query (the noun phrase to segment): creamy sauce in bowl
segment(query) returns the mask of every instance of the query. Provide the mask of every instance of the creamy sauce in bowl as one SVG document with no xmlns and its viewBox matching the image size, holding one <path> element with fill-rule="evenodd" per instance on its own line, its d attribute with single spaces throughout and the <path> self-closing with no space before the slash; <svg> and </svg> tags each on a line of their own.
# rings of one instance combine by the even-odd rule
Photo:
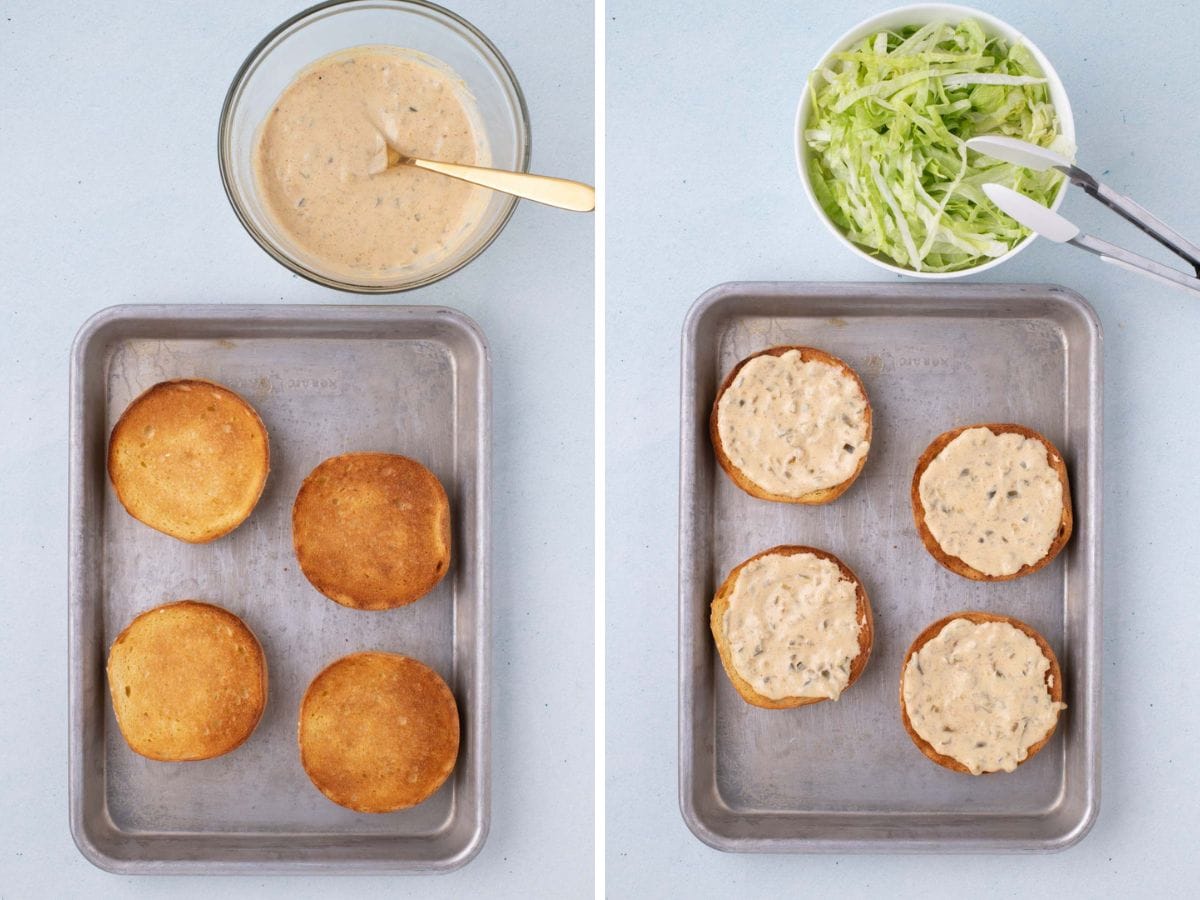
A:
<svg viewBox="0 0 1200 900">
<path fill-rule="evenodd" d="M 253 164 L 256 190 L 274 224 L 298 249 L 317 260 L 317 268 L 347 280 L 376 282 L 436 267 L 466 242 L 487 206 L 490 192 L 447 177 L 402 165 L 387 169 L 388 145 L 401 154 L 456 163 L 489 165 L 490 153 L 474 100 L 461 80 L 440 61 L 411 50 L 386 46 L 359 46 L 324 57 L 301 71 L 277 100 L 255 135 Z"/>
</svg>

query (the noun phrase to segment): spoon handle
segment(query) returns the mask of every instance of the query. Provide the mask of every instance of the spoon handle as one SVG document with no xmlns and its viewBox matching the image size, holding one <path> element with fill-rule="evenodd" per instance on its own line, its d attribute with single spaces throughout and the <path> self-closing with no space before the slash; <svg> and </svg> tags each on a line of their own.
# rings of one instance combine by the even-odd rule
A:
<svg viewBox="0 0 1200 900">
<path fill-rule="evenodd" d="M 587 212 L 595 209 L 595 189 L 589 185 L 566 179 L 459 164 L 412 158 L 407 162 L 417 167 L 516 196 L 559 208 L 575 211 Z"/>
</svg>

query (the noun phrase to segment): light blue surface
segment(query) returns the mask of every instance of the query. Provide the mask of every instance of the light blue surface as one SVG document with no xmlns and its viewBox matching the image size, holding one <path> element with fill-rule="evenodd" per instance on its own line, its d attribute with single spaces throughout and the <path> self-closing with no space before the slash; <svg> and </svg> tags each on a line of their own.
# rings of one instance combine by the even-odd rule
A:
<svg viewBox="0 0 1200 900">
<path fill-rule="evenodd" d="M 610 0 L 608 8 L 607 460 L 608 568 L 607 880 L 611 897 L 861 896 L 873 890 L 885 895 L 1179 896 L 1193 892 L 1198 874 L 1200 708 L 1194 690 L 1200 626 L 1200 483 L 1196 451 L 1200 440 L 1200 299 L 1104 265 L 1081 251 L 1041 241 L 978 281 L 1057 282 L 1079 291 L 1095 305 L 1105 329 L 1103 792 L 1099 822 L 1082 843 L 1060 855 L 1025 857 L 746 856 L 721 854 L 702 845 L 684 826 L 677 805 L 676 688 L 678 420 L 679 341 L 684 314 L 696 296 L 728 279 L 900 281 L 846 252 L 824 229 L 804 198 L 793 160 L 791 124 L 807 71 L 836 37 L 887 3 L 655 4 Z M 1062 76 L 1073 105 L 1083 166 L 1200 241 L 1200 191 L 1195 148 L 1200 145 L 1200 88 L 1192 74 L 1200 24 L 1186 3 L 985 3 L 1039 44 Z M 1071 191 L 1061 212 L 1086 229 L 1173 264 L 1175 259 L 1078 191 Z"/>
<path fill-rule="evenodd" d="M 0 483 L 3 625 L 0 629 L 0 811 L 0 897 L 261 895 L 268 896 L 517 896 L 590 893 L 593 875 L 592 603 L 592 219 L 524 203 L 494 245 L 467 268 L 435 286 L 387 299 L 365 300 L 312 285 L 278 266 L 243 232 L 223 195 L 216 162 L 216 122 L 229 81 L 246 54 L 273 26 L 304 7 L 300 0 L 253 3 L 0 4 L 0 327 L 4 389 L 0 396 Z M 335 880 L 307 878 L 118 878 L 94 868 L 77 852 L 68 833 L 66 788 L 66 508 L 68 348 L 79 323 L 101 307 L 124 302 L 284 302 L 383 302 L 454 305 L 477 320 L 489 338 L 494 362 L 494 565 L 493 812 L 490 836 L 480 855 L 462 871 L 443 877 Z M 526 94 L 532 119 L 534 168 L 588 181 L 593 169 L 593 15 L 590 3 L 461 1 L 452 6 L 488 34 L 509 60 Z"/>
</svg>

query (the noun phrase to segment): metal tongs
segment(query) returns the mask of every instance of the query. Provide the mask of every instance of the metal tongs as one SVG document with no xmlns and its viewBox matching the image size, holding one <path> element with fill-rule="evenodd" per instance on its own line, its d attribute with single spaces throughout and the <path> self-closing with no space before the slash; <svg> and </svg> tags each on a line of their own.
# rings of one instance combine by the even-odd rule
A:
<svg viewBox="0 0 1200 900">
<path fill-rule="evenodd" d="M 966 141 L 968 148 L 1006 162 L 1038 171 L 1054 168 L 1061 172 L 1074 184 L 1188 262 L 1195 274 L 1187 274 L 1082 232 L 1077 226 L 1055 212 L 1016 191 L 998 184 L 983 184 L 983 191 L 999 208 L 1024 226 L 1053 241 L 1070 244 L 1096 254 L 1103 260 L 1129 270 L 1142 273 L 1200 295 L 1200 247 L 1185 238 L 1134 201 L 1113 190 L 1054 151 L 1017 139 L 1001 136 L 981 136 Z"/>
</svg>

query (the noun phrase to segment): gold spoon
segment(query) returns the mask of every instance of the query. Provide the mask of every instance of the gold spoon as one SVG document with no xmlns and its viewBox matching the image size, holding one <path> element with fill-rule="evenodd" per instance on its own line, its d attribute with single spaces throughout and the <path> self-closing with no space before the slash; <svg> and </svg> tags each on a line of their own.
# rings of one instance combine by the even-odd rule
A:
<svg viewBox="0 0 1200 900">
<path fill-rule="evenodd" d="M 562 209 L 583 212 L 593 211 L 595 207 L 595 190 L 592 186 L 572 180 L 490 168 L 428 160 L 401 154 L 389 145 L 387 149 L 387 168 L 408 165 L 444 175 L 494 190 Z"/>
</svg>

